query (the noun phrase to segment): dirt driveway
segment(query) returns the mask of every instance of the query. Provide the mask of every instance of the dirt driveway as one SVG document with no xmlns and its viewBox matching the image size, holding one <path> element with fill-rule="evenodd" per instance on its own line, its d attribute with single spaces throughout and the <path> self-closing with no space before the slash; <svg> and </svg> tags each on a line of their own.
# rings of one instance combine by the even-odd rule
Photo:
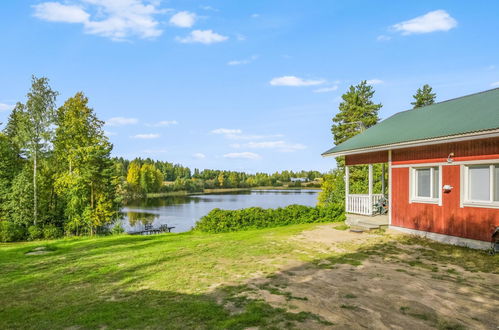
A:
<svg viewBox="0 0 499 330">
<path fill-rule="evenodd" d="M 334 229 L 332 225 L 325 225 L 292 237 L 302 244 L 304 248 L 319 251 L 325 256 L 312 262 L 295 262 L 269 278 L 254 279 L 247 283 L 248 290 L 242 294 L 250 298 L 262 299 L 271 305 L 293 312 L 308 312 L 318 316 L 322 321 L 306 321 L 305 328 L 376 329 L 499 329 L 499 271 L 497 257 L 487 256 L 484 252 L 449 246 L 409 236 L 382 233 L 360 234 Z"/>
</svg>

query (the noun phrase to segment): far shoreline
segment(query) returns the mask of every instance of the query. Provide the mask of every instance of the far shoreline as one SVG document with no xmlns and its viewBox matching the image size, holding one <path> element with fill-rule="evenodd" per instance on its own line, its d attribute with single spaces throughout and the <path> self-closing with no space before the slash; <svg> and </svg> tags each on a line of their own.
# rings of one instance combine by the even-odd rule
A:
<svg viewBox="0 0 499 330">
<path fill-rule="evenodd" d="M 303 190 L 315 190 L 319 191 L 322 189 L 319 187 L 286 187 L 262 186 L 257 187 L 239 188 L 228 188 L 206 189 L 201 192 L 176 191 L 172 192 L 152 193 L 147 194 L 146 198 L 157 198 L 177 196 L 205 195 L 214 194 L 227 193 L 247 191 L 256 190 Z"/>
</svg>

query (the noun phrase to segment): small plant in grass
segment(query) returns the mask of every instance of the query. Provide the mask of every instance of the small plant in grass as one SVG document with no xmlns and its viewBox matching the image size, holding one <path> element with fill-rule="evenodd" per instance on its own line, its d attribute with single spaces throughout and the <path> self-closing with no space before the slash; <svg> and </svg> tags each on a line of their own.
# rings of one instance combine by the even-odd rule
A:
<svg viewBox="0 0 499 330">
<path fill-rule="evenodd" d="M 61 237 L 62 236 L 62 232 L 61 229 L 53 225 L 46 225 L 43 229 L 43 235 L 45 239 L 56 239 Z"/>
<path fill-rule="evenodd" d="M 337 230 L 347 230 L 351 227 L 347 225 L 348 224 L 343 223 L 342 224 L 332 227 Z"/>
<path fill-rule="evenodd" d="M 354 305 L 342 304 L 340 307 L 344 309 L 353 310 L 357 310 L 358 308 L 358 307 Z"/>
<path fill-rule="evenodd" d="M 111 231 L 112 235 L 119 235 L 124 233 L 125 231 L 121 223 L 122 222 L 118 222 L 112 227 Z"/>
<path fill-rule="evenodd" d="M 28 239 L 32 241 L 35 240 L 37 240 L 43 238 L 43 229 L 38 226 L 31 226 L 29 227 L 28 228 Z"/>
<path fill-rule="evenodd" d="M 353 294 L 346 294 L 344 297 L 348 299 L 352 299 L 357 298 L 357 296 Z"/>
</svg>

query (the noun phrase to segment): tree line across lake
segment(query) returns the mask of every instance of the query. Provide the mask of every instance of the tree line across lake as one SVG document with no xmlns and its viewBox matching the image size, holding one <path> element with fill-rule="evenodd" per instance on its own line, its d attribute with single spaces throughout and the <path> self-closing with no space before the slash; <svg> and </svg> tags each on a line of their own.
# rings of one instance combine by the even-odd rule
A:
<svg viewBox="0 0 499 330">
<path fill-rule="evenodd" d="M 315 171 L 246 174 L 242 172 L 191 169 L 181 165 L 148 159 L 136 159 L 132 161 L 111 157 L 112 146 L 104 132 L 104 122 L 98 119 L 94 111 L 88 105 L 88 99 L 81 91 L 67 99 L 61 107 L 56 107 L 57 92 L 51 89 L 48 79 L 33 77 L 31 86 L 24 103 L 18 102 L 13 109 L 0 134 L 0 242 L 45 238 L 49 239 L 67 235 L 91 235 L 109 232 L 109 226 L 121 218 L 120 210 L 126 199 L 152 193 L 184 190 L 189 192 L 200 191 L 206 188 L 226 188 L 264 186 L 278 186 L 289 182 L 292 177 L 302 177 L 313 181 L 323 175 Z"/>
<path fill-rule="evenodd" d="M 201 192 L 207 189 L 266 187 L 320 187 L 320 179 L 325 175 L 317 171 L 286 171 L 276 172 L 272 174 L 262 173 L 251 174 L 243 172 L 234 171 L 205 169 L 205 170 L 194 169 L 194 171 L 187 167 L 169 162 L 137 158 L 131 161 L 121 158 L 116 158 L 115 162 L 123 180 L 126 184 L 126 199 L 141 198 L 150 193 L 164 193 L 177 191 L 196 192 Z M 302 180 L 292 180 L 298 178 Z"/>
</svg>

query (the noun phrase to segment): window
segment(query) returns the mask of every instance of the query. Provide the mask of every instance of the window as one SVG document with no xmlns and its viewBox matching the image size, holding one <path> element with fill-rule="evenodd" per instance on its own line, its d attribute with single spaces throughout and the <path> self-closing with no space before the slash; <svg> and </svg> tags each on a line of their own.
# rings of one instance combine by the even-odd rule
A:
<svg viewBox="0 0 499 330">
<path fill-rule="evenodd" d="M 486 164 L 484 165 L 475 165 L 465 166 L 464 189 L 464 203 L 471 205 L 494 206 L 499 206 L 499 164 Z"/>
<path fill-rule="evenodd" d="M 439 203 L 440 193 L 440 172 L 439 167 L 422 167 L 420 168 L 412 168 L 411 181 L 410 187 L 411 191 L 411 202 L 416 202 Z"/>
</svg>

